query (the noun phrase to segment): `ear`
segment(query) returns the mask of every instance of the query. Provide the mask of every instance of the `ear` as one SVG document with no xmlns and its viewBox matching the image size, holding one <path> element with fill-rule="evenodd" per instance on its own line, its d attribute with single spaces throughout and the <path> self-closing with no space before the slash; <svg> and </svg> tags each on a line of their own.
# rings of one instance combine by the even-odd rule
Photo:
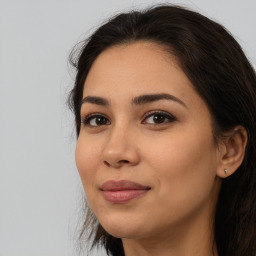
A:
<svg viewBox="0 0 256 256">
<path fill-rule="evenodd" d="M 245 151 L 247 142 L 247 133 L 244 127 L 240 126 L 236 126 L 233 130 L 224 135 L 225 137 L 220 143 L 220 149 L 219 147 L 220 157 L 220 161 L 217 170 L 217 176 L 221 178 L 225 178 L 233 174 L 239 167 L 242 163 L 245 155 Z"/>
</svg>

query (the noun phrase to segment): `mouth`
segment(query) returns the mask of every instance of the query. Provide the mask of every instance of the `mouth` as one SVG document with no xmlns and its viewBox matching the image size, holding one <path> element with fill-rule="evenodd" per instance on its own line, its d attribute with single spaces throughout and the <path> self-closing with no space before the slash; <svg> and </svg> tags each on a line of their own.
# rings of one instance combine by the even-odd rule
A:
<svg viewBox="0 0 256 256">
<path fill-rule="evenodd" d="M 125 203 L 131 200 L 141 196 L 147 193 L 151 188 L 148 186 L 141 185 L 141 184 L 126 180 L 114 181 L 115 180 L 110 180 L 102 184 L 100 189 L 103 193 L 103 196 L 106 201 L 117 204 Z"/>
</svg>

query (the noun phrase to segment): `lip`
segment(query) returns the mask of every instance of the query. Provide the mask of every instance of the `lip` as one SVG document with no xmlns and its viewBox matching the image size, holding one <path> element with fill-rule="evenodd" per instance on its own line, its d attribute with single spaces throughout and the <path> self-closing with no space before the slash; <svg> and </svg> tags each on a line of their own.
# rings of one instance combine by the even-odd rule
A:
<svg viewBox="0 0 256 256">
<path fill-rule="evenodd" d="M 141 184 L 126 180 L 114 181 L 116 180 L 110 180 L 103 183 L 100 189 L 103 193 L 103 195 L 104 199 L 112 203 L 125 203 L 133 199 L 141 196 L 148 192 L 151 188 L 148 186 L 141 185 Z"/>
</svg>

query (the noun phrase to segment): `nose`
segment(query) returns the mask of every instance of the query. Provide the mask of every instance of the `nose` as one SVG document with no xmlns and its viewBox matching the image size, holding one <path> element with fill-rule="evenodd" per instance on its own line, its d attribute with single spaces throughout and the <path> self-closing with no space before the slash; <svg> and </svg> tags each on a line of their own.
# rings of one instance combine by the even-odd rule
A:
<svg viewBox="0 0 256 256">
<path fill-rule="evenodd" d="M 138 164 L 140 159 L 139 156 L 138 148 L 136 144 L 136 140 L 134 134 L 130 131 L 131 132 L 127 132 L 126 128 L 125 130 L 120 128 L 121 129 L 116 129 L 112 130 L 107 139 L 102 152 L 102 158 L 103 162 L 106 166 L 116 168 L 120 168 L 123 166 L 134 166 Z"/>
</svg>

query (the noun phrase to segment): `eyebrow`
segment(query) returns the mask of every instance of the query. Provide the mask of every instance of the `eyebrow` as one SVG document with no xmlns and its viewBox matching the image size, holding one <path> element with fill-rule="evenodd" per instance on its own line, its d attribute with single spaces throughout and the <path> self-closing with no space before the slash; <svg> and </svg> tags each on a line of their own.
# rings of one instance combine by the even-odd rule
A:
<svg viewBox="0 0 256 256">
<path fill-rule="evenodd" d="M 103 106 L 108 106 L 109 104 L 108 100 L 105 99 L 101 97 L 95 96 L 88 96 L 84 98 L 83 98 L 81 102 L 81 107 L 82 105 L 82 104 L 87 103 L 95 104 Z"/>
<path fill-rule="evenodd" d="M 136 97 L 132 99 L 132 104 L 137 105 L 141 105 L 157 101 L 162 100 L 170 100 L 178 103 L 182 105 L 187 108 L 187 107 L 183 101 L 176 97 L 172 95 L 164 93 L 160 93 L 162 94 L 151 94 L 141 95 Z M 88 103 L 94 104 L 102 106 L 109 106 L 110 104 L 108 100 L 104 98 L 96 96 L 86 96 L 86 97 L 82 99 L 81 104 Z"/>
<path fill-rule="evenodd" d="M 164 93 L 160 93 L 162 94 L 153 94 L 143 95 L 136 97 L 132 100 L 132 103 L 136 105 L 140 105 L 144 104 L 149 103 L 160 100 L 169 100 L 174 101 L 186 107 L 185 103 L 183 101 L 176 97 L 172 95 Z"/>
</svg>

